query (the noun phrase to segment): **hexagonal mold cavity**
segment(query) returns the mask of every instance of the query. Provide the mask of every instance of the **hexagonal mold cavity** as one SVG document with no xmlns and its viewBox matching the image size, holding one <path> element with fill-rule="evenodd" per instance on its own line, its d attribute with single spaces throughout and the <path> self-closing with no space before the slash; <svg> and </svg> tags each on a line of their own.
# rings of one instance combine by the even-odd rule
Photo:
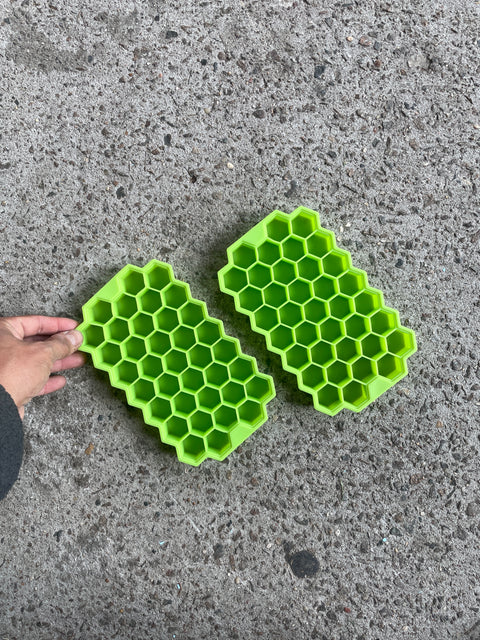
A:
<svg viewBox="0 0 480 640">
<path fill-rule="evenodd" d="M 309 363 L 309 357 L 307 348 L 303 345 L 295 344 L 286 352 L 286 361 L 291 371 L 292 370 L 300 370 L 304 367 Z"/>
<path fill-rule="evenodd" d="M 238 417 L 236 409 L 229 406 L 223 405 L 217 409 L 214 414 L 214 421 L 217 428 L 222 429 L 228 430 L 232 427 L 238 423 Z"/>
<path fill-rule="evenodd" d="M 405 361 L 401 358 L 388 353 L 382 356 L 377 362 L 378 374 L 392 381 L 399 379 L 405 375 L 406 366 Z"/>
<path fill-rule="evenodd" d="M 370 317 L 371 327 L 373 332 L 380 335 L 387 335 L 390 331 L 394 329 L 397 324 L 397 315 L 394 310 L 384 309 L 380 309 L 371 316 Z"/>
<path fill-rule="evenodd" d="M 323 341 L 332 343 L 342 337 L 343 334 L 341 321 L 337 319 L 333 318 L 328 318 L 319 325 L 320 334 Z"/>
<path fill-rule="evenodd" d="M 223 400 L 233 405 L 238 405 L 245 397 L 245 389 L 243 385 L 235 381 L 231 381 L 224 385 L 221 390 Z"/>
<path fill-rule="evenodd" d="M 272 331 L 268 336 L 273 349 L 278 352 L 284 351 L 290 347 L 294 342 L 293 330 L 289 327 L 281 324 Z"/>
<path fill-rule="evenodd" d="M 278 309 L 279 307 L 287 301 L 287 291 L 285 286 L 274 282 L 272 282 L 264 289 L 263 293 L 265 304 Z"/>
<path fill-rule="evenodd" d="M 155 355 L 147 355 L 139 361 L 139 366 L 141 371 L 144 377 L 156 378 L 163 373 L 163 369 L 162 360 L 159 356 Z"/>
<path fill-rule="evenodd" d="M 100 367 L 100 363 L 103 365 L 114 365 L 122 360 L 122 356 L 120 346 L 112 343 L 106 342 L 97 350 L 96 354 Z"/>
<path fill-rule="evenodd" d="M 205 376 L 208 383 L 215 386 L 220 387 L 229 380 L 229 375 L 227 365 L 215 362 L 210 363 L 205 370 Z"/>
<path fill-rule="evenodd" d="M 170 373 L 164 372 L 157 380 L 156 385 L 158 392 L 168 397 L 172 397 L 180 390 L 179 377 Z"/>
<path fill-rule="evenodd" d="M 260 262 L 266 265 L 272 265 L 281 258 L 281 254 L 280 245 L 276 243 L 269 240 L 265 240 L 257 249 L 258 254 L 258 258 Z"/>
<path fill-rule="evenodd" d="M 311 364 L 303 370 L 301 374 L 302 380 L 305 386 L 314 390 L 318 389 L 325 381 L 325 372 L 324 368 L 316 364 Z"/>
<path fill-rule="evenodd" d="M 367 278 L 364 271 L 354 269 L 350 269 L 340 277 L 338 281 L 339 287 L 339 291 L 346 296 L 352 296 L 363 289 L 367 286 Z"/>
<path fill-rule="evenodd" d="M 370 334 L 361 340 L 361 346 L 363 355 L 369 358 L 376 358 L 386 351 L 383 346 L 384 340 L 380 337 L 374 334 Z"/>
<path fill-rule="evenodd" d="M 305 254 L 305 248 L 304 241 L 300 238 L 295 236 L 291 236 L 282 241 L 282 252 L 284 257 L 294 262 L 300 260 Z"/>
<path fill-rule="evenodd" d="M 288 219 L 282 218 L 281 215 L 274 215 L 269 221 L 266 225 L 267 236 L 273 240 L 280 242 L 290 234 Z"/>
<path fill-rule="evenodd" d="M 103 300 L 98 300 L 97 304 L 89 308 L 89 315 L 93 322 L 100 324 L 106 324 L 113 316 L 112 306 L 110 302 Z"/>
<path fill-rule="evenodd" d="M 187 303 L 188 296 L 188 292 L 184 284 L 179 282 L 175 282 L 168 285 L 162 292 L 162 297 L 166 306 L 175 309 L 181 308 L 186 301 Z"/>
<path fill-rule="evenodd" d="M 133 329 L 133 333 L 139 336 L 143 336 L 145 337 L 152 333 L 154 329 L 154 321 L 151 315 L 144 313 L 139 312 L 133 318 L 129 320 Z"/>
<path fill-rule="evenodd" d="M 160 424 L 168 420 L 172 414 L 172 409 L 170 401 L 166 398 L 156 396 L 145 409 L 152 421 L 158 421 Z"/>
<path fill-rule="evenodd" d="M 176 415 L 175 415 L 166 420 L 166 425 L 167 437 L 164 439 L 171 444 L 181 441 L 189 432 L 188 424 L 186 419 Z"/>
<path fill-rule="evenodd" d="M 169 373 L 180 374 L 187 368 L 188 364 L 187 356 L 184 352 L 177 349 L 171 349 L 163 358 L 165 370 L 169 372 Z"/>
<path fill-rule="evenodd" d="M 326 368 L 326 376 L 329 383 L 336 386 L 344 386 L 348 382 L 350 378 L 348 368 L 346 364 L 340 361 L 336 361 L 332 364 Z"/>
<path fill-rule="evenodd" d="M 238 354 L 237 343 L 233 340 L 229 338 L 221 338 L 213 347 L 213 351 L 214 359 L 219 362 L 227 364 L 231 362 Z"/>
<path fill-rule="evenodd" d="M 238 299 L 239 308 L 240 307 L 248 311 L 254 311 L 262 305 L 263 301 L 262 294 L 260 290 L 255 288 L 251 286 L 248 286 L 239 294 Z"/>
<path fill-rule="evenodd" d="M 317 391 L 313 397 L 315 406 L 319 410 L 333 415 L 339 411 L 342 407 L 342 399 L 340 389 L 336 386 L 332 384 L 326 384 Z"/>
<path fill-rule="evenodd" d="M 137 299 L 133 296 L 126 294 L 124 294 L 113 303 L 117 316 L 127 319 L 135 315 L 138 310 Z"/>
<path fill-rule="evenodd" d="M 395 329 L 392 333 L 389 334 L 386 340 L 387 342 L 388 350 L 391 354 L 399 356 L 405 356 L 405 355 L 413 352 L 414 348 L 414 341 L 411 332 L 399 329 Z"/>
<path fill-rule="evenodd" d="M 225 281 L 228 287 L 233 290 L 239 292 L 248 284 L 248 280 L 247 273 L 245 270 L 232 266 L 229 270 L 225 275 Z"/>
<path fill-rule="evenodd" d="M 345 402 L 352 405 L 356 409 L 363 407 L 369 401 L 369 397 L 368 390 L 367 386 L 355 380 L 353 380 L 346 385 L 342 390 L 342 393 L 344 401 Z"/>
<path fill-rule="evenodd" d="M 204 305 L 201 303 L 190 301 L 189 300 L 179 311 L 181 322 L 185 325 L 193 328 L 197 326 L 205 319 L 206 315 L 206 311 Z"/>
<path fill-rule="evenodd" d="M 206 439 L 207 445 L 207 452 L 215 459 L 223 460 L 228 453 L 231 446 L 231 442 L 228 433 L 214 429 L 209 434 Z"/>
<path fill-rule="evenodd" d="M 182 373 L 180 378 L 182 387 L 185 390 L 191 392 L 196 392 L 202 388 L 205 382 L 204 377 L 203 371 L 193 368 L 188 368 Z"/>
<path fill-rule="evenodd" d="M 180 391 L 174 396 L 173 401 L 173 405 L 176 413 L 181 415 L 186 416 L 190 415 L 197 407 L 196 398 L 194 394 L 184 391 Z"/>
<path fill-rule="evenodd" d="M 296 343 L 305 346 L 309 346 L 316 342 L 319 338 L 317 325 L 308 321 L 304 321 L 299 324 L 294 328 L 294 332 Z"/>
<path fill-rule="evenodd" d="M 182 457 L 183 461 L 195 466 L 205 459 L 206 455 L 205 447 L 203 438 L 192 434 L 189 434 L 177 447 L 177 454 Z M 180 448 L 181 454 L 179 451 Z"/>
<path fill-rule="evenodd" d="M 365 289 L 357 294 L 354 299 L 356 312 L 362 315 L 367 316 L 382 306 L 382 294 L 380 291 L 372 289 Z"/>
<path fill-rule="evenodd" d="M 322 274 L 322 270 L 321 263 L 319 260 L 307 255 L 302 257 L 297 264 L 298 273 L 300 277 L 308 281 L 313 281 Z"/>
<path fill-rule="evenodd" d="M 315 213 L 304 210 L 305 211 L 300 211 L 295 215 L 292 214 L 292 218 L 291 222 L 292 232 L 296 235 L 307 239 L 318 227 L 318 219 Z"/>
<path fill-rule="evenodd" d="M 328 300 L 336 294 L 336 286 L 335 279 L 327 275 L 322 275 L 313 282 L 313 287 L 314 293 L 317 298 L 321 300 Z"/>
<path fill-rule="evenodd" d="M 351 338 L 345 337 L 335 344 L 335 349 L 337 358 L 342 361 L 347 363 L 355 360 L 360 354 L 359 343 Z"/>
<path fill-rule="evenodd" d="M 147 350 L 151 353 L 159 356 L 164 355 L 170 350 L 171 346 L 171 340 L 169 334 L 163 331 L 157 331 L 149 335 L 146 339 Z"/>
<path fill-rule="evenodd" d="M 125 357 L 130 359 L 134 361 L 138 361 L 144 357 L 146 353 L 146 344 L 144 339 L 132 335 L 122 343 L 121 347 Z"/>
<path fill-rule="evenodd" d="M 304 309 L 305 319 L 316 324 L 318 324 L 327 317 L 328 313 L 328 308 L 327 303 L 322 300 L 316 298 L 309 301 L 305 304 Z"/>
<path fill-rule="evenodd" d="M 195 435 L 203 436 L 207 435 L 213 428 L 213 421 L 212 414 L 203 410 L 199 409 L 190 416 L 188 421 L 190 425 L 191 432 L 197 434 Z"/>
<path fill-rule="evenodd" d="M 151 314 L 155 313 L 163 304 L 160 292 L 152 289 L 149 289 L 139 296 L 139 301 L 141 309 L 145 312 Z"/>
<path fill-rule="evenodd" d="M 86 343 L 90 345 L 95 348 L 102 344 L 104 342 L 105 338 L 104 334 L 103 327 L 99 325 L 92 324 L 86 328 L 84 334 Z"/>
<path fill-rule="evenodd" d="M 173 343 L 176 348 L 181 349 L 186 351 L 194 345 L 196 341 L 194 330 L 190 327 L 180 326 L 172 332 Z"/>
<path fill-rule="evenodd" d="M 359 382 L 366 384 L 372 380 L 376 374 L 376 370 L 375 363 L 371 360 L 365 357 L 361 357 L 352 364 L 352 374 L 353 378 Z"/>
<path fill-rule="evenodd" d="M 299 278 L 298 278 L 288 285 L 288 295 L 290 300 L 297 303 L 302 305 L 311 299 L 312 296 L 311 285 L 309 282 Z"/>
<path fill-rule="evenodd" d="M 221 335 L 221 329 L 218 323 L 211 320 L 206 320 L 196 327 L 196 333 L 198 341 L 206 345 L 213 345 L 220 339 Z"/>
<path fill-rule="evenodd" d="M 250 379 L 255 373 L 255 369 L 254 360 L 245 356 L 241 356 L 232 361 L 229 366 L 230 376 L 234 381 L 244 382 Z M 256 377 L 256 380 L 261 380 L 261 378 Z M 254 393 L 253 395 L 257 397 Z"/>
<path fill-rule="evenodd" d="M 168 308 L 161 308 L 153 317 L 155 326 L 158 329 L 169 333 L 175 329 L 178 326 L 179 322 L 178 314 L 176 310 Z"/>
<path fill-rule="evenodd" d="M 260 289 L 268 284 L 271 280 L 271 272 L 269 267 L 265 265 L 261 264 L 257 264 L 248 270 L 248 280 L 251 285 Z"/>
<path fill-rule="evenodd" d="M 278 314 L 277 310 L 275 308 L 265 305 L 258 309 L 255 313 L 255 320 L 256 326 L 267 331 L 271 330 L 279 323 Z"/>
<path fill-rule="evenodd" d="M 127 395 L 131 395 L 131 400 L 130 400 L 132 404 L 136 403 L 143 404 L 149 403 L 155 396 L 155 388 L 153 382 L 147 379 L 139 378 L 127 391 Z"/>
<path fill-rule="evenodd" d="M 248 424 L 254 424 L 263 417 L 263 407 L 261 403 L 256 401 L 251 400 L 247 400 L 242 403 L 238 409 L 238 413 L 240 420 L 245 422 Z"/>
<path fill-rule="evenodd" d="M 296 278 L 295 265 L 289 261 L 283 260 L 276 263 L 273 267 L 273 277 L 275 281 L 281 284 L 287 285 L 291 282 Z"/>
<path fill-rule="evenodd" d="M 247 269 L 256 262 L 257 258 L 255 251 L 253 248 L 246 245 L 239 245 L 233 254 L 233 263 L 238 267 L 243 269 Z"/>
<path fill-rule="evenodd" d="M 365 318 L 359 315 L 355 314 L 348 318 L 345 322 L 346 335 L 354 339 L 358 339 L 362 338 L 368 329 L 368 324 Z"/>
<path fill-rule="evenodd" d="M 338 294 L 329 300 L 328 305 L 329 305 L 330 313 L 333 317 L 340 320 L 349 316 L 353 309 L 353 305 L 350 298 L 341 294 Z"/>
<path fill-rule="evenodd" d="M 129 294 L 136 296 L 140 291 L 144 289 L 145 285 L 144 274 L 139 270 L 134 268 L 130 268 L 128 273 L 125 274 L 121 281 L 122 282 L 124 291 Z"/>
<path fill-rule="evenodd" d="M 309 237 L 307 241 L 307 249 L 309 254 L 318 258 L 321 258 L 327 254 L 335 245 L 335 241 L 332 232 L 322 231 L 324 232 L 316 232 Z"/>
<path fill-rule="evenodd" d="M 173 274 L 169 266 L 164 264 L 157 264 L 153 264 L 151 268 L 147 268 L 145 272 L 146 274 L 146 278 L 149 284 L 150 288 L 155 290 L 160 291 L 170 283 L 173 278 Z"/>
<path fill-rule="evenodd" d="M 120 342 L 124 340 L 130 335 L 130 331 L 127 320 L 121 318 L 112 319 L 107 325 L 104 325 L 104 332 L 106 336 L 110 339 Z"/>
<path fill-rule="evenodd" d="M 338 249 L 334 249 L 321 259 L 324 272 L 330 276 L 337 277 L 346 271 L 350 266 L 350 253 Z"/>
<path fill-rule="evenodd" d="M 280 308 L 279 313 L 280 322 L 286 326 L 293 327 L 299 323 L 303 319 L 301 306 L 296 303 L 291 302 L 287 302 Z"/>
<path fill-rule="evenodd" d="M 266 405 L 275 395 L 272 378 L 259 373 L 254 359 L 242 354 L 238 340 L 226 336 L 221 321 L 209 317 L 205 304 L 192 298 L 188 285 L 175 279 L 170 265 L 153 260 L 143 269 L 127 265 L 84 306 L 84 322 L 78 327 L 85 337 L 81 350 L 91 353 L 95 366 L 108 372 L 111 384 L 125 391 L 128 403 L 141 409 L 146 423 L 158 428 L 162 442 L 175 446 L 180 461 L 197 466 L 207 457 L 222 461 L 267 419 Z M 270 239 L 261 253 L 264 263 L 258 263 L 256 250 L 245 244 L 236 255 L 239 264 L 232 266 L 227 282 L 238 290 L 246 290 L 245 305 L 259 310 L 264 303 L 261 289 L 272 282 L 271 264 L 281 258 L 279 245 Z M 270 325 L 277 313 L 275 303 L 259 311 L 259 322 L 265 326 Z M 248 285 L 248 277 L 256 286 Z M 272 296 L 279 295 L 272 289 Z"/>
<path fill-rule="evenodd" d="M 336 247 L 335 237 L 332 232 L 321 227 L 318 214 L 302 206 L 289 215 L 277 210 L 273 212 L 227 249 L 228 263 L 218 274 L 221 290 L 234 296 L 236 309 L 249 315 L 252 328 L 265 336 L 268 348 L 281 355 L 283 367 L 296 374 L 299 387 L 312 395 L 316 409 L 333 416 L 344 407 L 354 411 L 361 410 L 407 373 L 406 358 L 416 350 L 415 337 L 412 331 L 401 326 L 397 312 L 384 306 L 382 292 L 369 286 L 366 273 L 352 266 L 350 253 Z M 230 271 L 235 265 L 249 271 L 249 284 L 239 293 L 236 284 L 230 281 Z"/>
<path fill-rule="evenodd" d="M 246 386 L 247 391 L 247 395 L 257 398 L 260 401 L 266 400 L 269 396 L 271 392 L 269 381 L 267 377 L 259 375 L 257 375 L 248 382 Z"/>
<path fill-rule="evenodd" d="M 200 407 L 200 408 L 209 410 L 210 412 L 217 408 L 220 403 L 221 403 L 221 399 L 219 391 L 213 387 L 206 386 L 200 390 L 197 396 L 197 401 Z"/>
<path fill-rule="evenodd" d="M 130 387 L 138 378 L 138 370 L 136 364 L 133 362 L 124 360 L 109 370 L 110 379 L 113 386 L 123 389 Z"/>
<path fill-rule="evenodd" d="M 187 355 L 191 365 L 199 368 L 200 369 L 205 369 L 212 361 L 212 354 L 211 349 L 209 346 L 201 344 L 195 344 L 189 351 Z"/>
<path fill-rule="evenodd" d="M 334 350 L 333 345 L 326 341 L 320 340 L 310 348 L 311 360 L 321 366 L 328 364 L 334 359 Z"/>
</svg>

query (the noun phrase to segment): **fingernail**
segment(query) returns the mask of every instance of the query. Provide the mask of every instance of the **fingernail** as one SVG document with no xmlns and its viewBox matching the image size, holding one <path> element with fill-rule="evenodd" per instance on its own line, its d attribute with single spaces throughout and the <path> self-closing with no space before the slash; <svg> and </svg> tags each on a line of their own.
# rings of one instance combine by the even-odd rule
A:
<svg viewBox="0 0 480 640">
<path fill-rule="evenodd" d="M 64 333 L 67 339 L 71 342 L 74 347 L 79 347 L 83 340 L 83 336 L 80 331 L 76 330 L 65 331 Z"/>
</svg>

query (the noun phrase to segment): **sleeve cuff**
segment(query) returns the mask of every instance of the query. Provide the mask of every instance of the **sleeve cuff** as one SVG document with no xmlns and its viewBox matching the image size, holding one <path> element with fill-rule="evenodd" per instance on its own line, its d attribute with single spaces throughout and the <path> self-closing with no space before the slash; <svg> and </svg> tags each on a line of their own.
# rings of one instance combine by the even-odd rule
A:
<svg viewBox="0 0 480 640">
<path fill-rule="evenodd" d="M 23 427 L 18 410 L 13 400 L 4 388 L 0 384 L 0 500 L 4 498 L 11 488 L 17 479 L 21 465 L 23 456 Z"/>
</svg>

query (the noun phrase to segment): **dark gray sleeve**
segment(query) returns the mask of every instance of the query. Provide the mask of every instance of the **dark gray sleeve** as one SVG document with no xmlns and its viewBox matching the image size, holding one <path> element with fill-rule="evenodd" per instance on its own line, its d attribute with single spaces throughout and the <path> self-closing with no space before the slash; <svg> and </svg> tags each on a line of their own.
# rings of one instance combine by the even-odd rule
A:
<svg viewBox="0 0 480 640">
<path fill-rule="evenodd" d="M 19 415 L 17 407 L 10 396 L 0 384 L 0 500 L 3 499 L 17 479 L 23 456 L 23 431 L 22 422 Z"/>
</svg>

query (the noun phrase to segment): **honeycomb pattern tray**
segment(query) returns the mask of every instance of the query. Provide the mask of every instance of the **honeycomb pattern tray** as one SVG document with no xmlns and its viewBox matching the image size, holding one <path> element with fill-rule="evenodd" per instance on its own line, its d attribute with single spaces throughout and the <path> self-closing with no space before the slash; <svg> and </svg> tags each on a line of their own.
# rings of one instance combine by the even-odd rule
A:
<svg viewBox="0 0 480 640">
<path fill-rule="evenodd" d="M 252 328 L 265 336 L 268 348 L 281 356 L 283 367 L 297 376 L 298 386 L 312 395 L 315 408 L 333 416 L 344 407 L 359 412 L 407 374 L 406 358 L 416 351 L 415 335 L 411 330 L 401 326 L 398 312 L 384 305 L 382 292 L 369 286 L 365 271 L 352 267 L 350 253 L 336 247 L 335 234 L 321 227 L 318 212 L 301 207 L 289 214 L 274 211 L 227 249 L 228 264 L 218 272 L 221 290 L 234 296 L 236 310 L 249 315 Z"/>
<path fill-rule="evenodd" d="M 176 280 L 170 265 L 154 260 L 143 268 L 127 265 L 82 307 L 84 320 L 79 329 L 85 338 L 81 350 L 91 354 L 94 365 L 108 373 L 112 386 L 124 390 L 129 404 L 142 410 L 145 423 L 158 428 L 162 442 L 175 446 L 180 461 L 196 466 L 206 458 L 222 460 L 267 420 L 266 405 L 276 394 L 271 376 L 259 373 L 255 359 L 242 353 L 238 340 L 225 335 L 222 322 L 209 316 L 204 302 L 192 298 L 188 284 Z"/>
</svg>

